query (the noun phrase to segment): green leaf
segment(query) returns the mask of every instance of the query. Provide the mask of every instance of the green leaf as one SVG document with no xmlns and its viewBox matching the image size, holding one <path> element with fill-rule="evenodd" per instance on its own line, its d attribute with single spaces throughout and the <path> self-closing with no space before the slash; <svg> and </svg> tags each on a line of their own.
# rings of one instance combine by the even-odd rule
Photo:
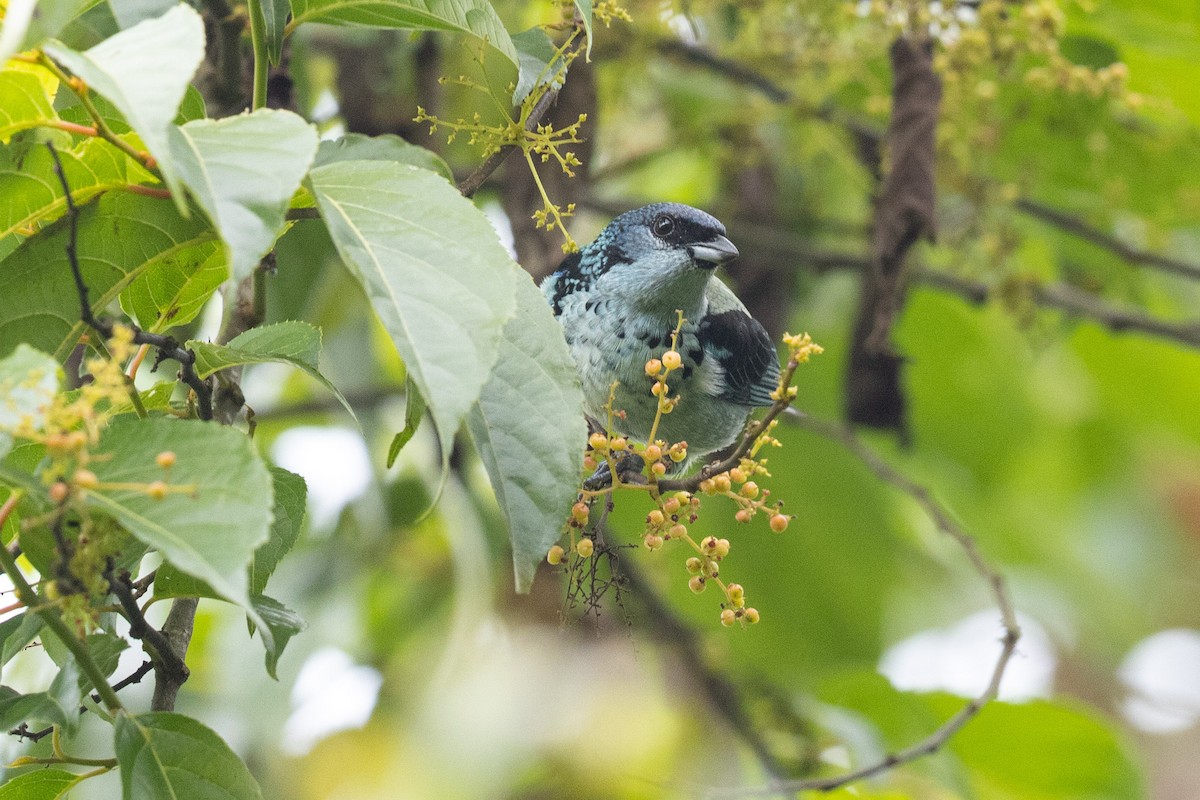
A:
<svg viewBox="0 0 1200 800">
<path fill-rule="evenodd" d="M 515 268 L 513 276 L 517 292 L 517 314 L 506 325 L 497 362 L 468 420 L 469 428 L 487 470 L 511 532 L 516 586 L 520 593 L 529 591 L 537 565 L 561 534 L 561 527 L 576 496 L 587 429 L 582 410 L 583 400 L 576 369 L 559 326 L 543 296 L 524 269 Z"/>
<path fill-rule="evenodd" d="M 248 569 L 251 603 L 258 616 L 257 623 L 266 625 L 269 634 L 263 637 L 266 654 L 266 668 L 271 677 L 276 679 L 275 668 L 288 639 L 304 628 L 304 621 L 277 601 L 264 597 L 262 593 L 279 562 L 294 546 L 301 531 L 306 509 L 306 486 L 303 477 L 274 466 L 271 470 L 274 487 L 274 516 L 268 541 L 256 550 Z M 164 564 L 158 570 L 154 584 L 155 598 L 194 596 L 222 599 L 206 582 L 180 572 L 170 564 Z"/>
<path fill-rule="evenodd" d="M 180 213 L 187 214 L 186 201 L 171 156 L 169 131 L 190 80 L 204 57 L 205 39 L 203 22 L 197 12 L 185 4 L 178 4 L 158 18 L 145 20 L 103 41 L 82 54 L 54 41 L 43 47 L 49 55 L 87 83 L 90 89 L 110 100 L 120 111 L 155 159 Z"/>
<path fill-rule="evenodd" d="M 426 403 L 411 380 L 406 380 L 406 402 L 405 427 L 395 435 L 389 447 L 386 463 L 387 468 L 391 468 L 402 449 L 413 437 L 426 410 Z"/>
<path fill-rule="evenodd" d="M 265 589 L 269 579 L 284 556 L 291 551 L 299 537 L 306 513 L 307 487 L 303 477 L 279 467 L 270 467 L 274 489 L 273 519 L 268 541 L 256 550 L 249 568 L 249 582 L 251 595 L 261 595 Z"/>
<path fill-rule="evenodd" d="M 374 161 L 349 161 L 328 164 L 313 170 L 309 178 L 322 215 L 340 256 L 363 288 L 404 360 L 407 370 L 428 404 L 441 441 L 444 459 L 448 457 L 456 431 L 478 396 L 496 358 L 501 329 L 513 310 L 512 262 L 484 215 L 441 177 L 418 167 Z"/>
<path fill-rule="evenodd" d="M 170 129 L 170 152 L 181 181 L 216 226 L 227 247 L 232 275 L 237 280 L 251 273 L 271 246 L 284 223 L 287 207 L 312 162 L 319 142 L 314 127 L 290 111 L 264 109 L 218 120 L 200 119 Z"/>
<path fill-rule="evenodd" d="M 46 147 L 36 146 L 17 157 L 13 149 L 0 150 L 0 257 L 6 256 L 16 248 L 29 231 L 59 217 L 66 209 L 66 198 L 54 169 L 54 161 Z M 103 140 L 89 139 L 75 151 L 59 150 L 59 156 L 75 203 L 81 206 L 100 193 L 137 182 L 130 175 L 131 159 Z"/>
<path fill-rule="evenodd" d="M 250 610 L 246 569 L 256 548 L 268 540 L 272 506 L 271 477 L 249 438 L 237 431 L 197 421 L 153 417 L 143 420 L 124 416 L 113 421 L 102 434 L 92 467 L 102 483 L 143 484 L 164 479 L 173 490 L 156 500 L 140 489 L 98 489 L 87 492 L 86 503 L 114 518 L 139 540 L 159 550 L 170 565 L 207 583 L 223 598 Z M 176 463 L 167 473 L 154 462 L 158 453 L 165 451 L 177 453 Z"/>
<path fill-rule="evenodd" d="M 453 172 L 447 163 L 436 153 L 418 145 L 413 144 L 394 134 L 385 134 L 377 136 L 349 133 L 337 139 L 321 141 L 313 167 L 317 167 L 338 161 L 388 161 L 421 167 L 443 176 L 449 182 L 454 183 Z"/>
<path fill-rule="evenodd" d="M 286 321 L 251 329 L 236 337 L 225 346 L 190 340 L 186 345 L 196 353 L 195 369 L 202 379 L 220 370 L 235 366 L 259 363 L 276 362 L 286 363 L 301 369 L 329 389 L 353 417 L 354 413 L 343 396 L 317 369 L 321 347 L 321 331 L 308 323 L 297 321 Z"/>
<path fill-rule="evenodd" d="M 0 360 L 0 459 L 12 449 L 14 434 L 23 430 L 29 432 L 40 431 L 44 426 L 46 412 L 59 388 L 62 373 L 56 361 L 42 352 L 22 343 L 6 357 Z"/>
<path fill-rule="evenodd" d="M 40 615 L 26 612 L 6 620 L 0 624 L 0 666 L 6 664 L 36 638 L 41 633 L 44 623 Z"/>
<path fill-rule="evenodd" d="M 71 773 L 64 770 L 52 768 L 40 768 L 32 771 L 22 773 L 0 785 L 0 800 L 58 800 L 71 788 L 86 778 L 84 775 Z"/>
<path fill-rule="evenodd" d="M 582 21 L 587 41 L 586 58 L 590 60 L 590 56 L 592 47 L 593 23 L 593 4 L 592 0 L 574 0 L 574 4 Z"/>
<path fill-rule="evenodd" d="M 436 30 L 460 32 L 482 39 L 517 65 L 517 55 L 511 39 L 492 5 L 484 0 L 292 0 L 293 25 L 305 22 L 317 22 L 346 25 L 425 30 Z"/>
<path fill-rule="evenodd" d="M 266 670 L 272 679 L 277 679 L 277 665 L 285 647 L 292 637 L 304 630 L 308 626 L 301 616 L 278 601 L 264 595 L 257 595 L 252 601 L 260 617 L 270 629 L 271 635 L 270 642 L 267 646 L 265 658 Z"/>
<path fill-rule="evenodd" d="M 41 81 L 31 73 L 8 69 L 0 69 L 0 142 L 8 142 L 14 133 L 41 125 L 56 118 L 46 91 Z"/>
<path fill-rule="evenodd" d="M 546 73 L 546 68 L 556 55 L 556 47 L 542 28 L 534 27 L 513 36 L 513 41 L 518 53 L 519 75 L 512 98 L 514 105 L 518 104 L 538 85 L 553 77 L 556 71 Z"/>
<path fill-rule="evenodd" d="M 55 724 L 70 728 L 74 727 L 67 710 L 58 699 L 46 691 L 23 695 L 6 686 L 0 686 L 0 726 L 6 731 L 18 726 L 23 722 L 31 722 L 35 721 Z"/>
<path fill-rule="evenodd" d="M 120 29 L 127 29 L 145 20 L 161 16 L 178 2 L 176 0 L 108 0 Z"/>
<path fill-rule="evenodd" d="M 119 714 L 115 723 L 115 749 L 120 768 L 124 800 L 161 800 L 165 798 L 204 798 L 208 800 L 259 800 L 262 796 L 260 789 L 244 763 L 215 732 L 190 717 L 170 712 L 152 712 L 138 715 Z"/>
<path fill-rule="evenodd" d="M 101 314 L 125 286 L 145 270 L 161 263 L 200 264 L 213 253 L 215 233 L 199 215 L 184 220 L 168 201 L 125 192 L 104 193 L 97 202 L 79 210 L 78 256 L 94 313 Z M 65 250 L 68 234 L 66 220 L 62 220 L 29 239 L 0 262 L 0 281 L 5 289 L 0 295 L 0 356 L 9 353 L 22 340 L 46 352 L 62 363 L 86 328 L 80 320 L 79 302 Z"/>
<path fill-rule="evenodd" d="M 271 467 L 274 492 L 273 520 L 267 541 L 255 551 L 247 570 L 250 595 L 261 595 L 279 562 L 294 546 L 302 527 L 306 509 L 307 488 L 302 477 L 278 467 Z M 220 595 L 204 582 L 181 572 L 170 564 L 164 564 L 158 570 L 154 584 L 155 598 L 194 596 L 222 599 Z"/>
<path fill-rule="evenodd" d="M 288 0 L 260 0 L 265 42 L 269 61 L 273 66 L 280 63 L 285 28 L 290 8 Z"/>
<path fill-rule="evenodd" d="M 1140 798 L 1145 796 L 1136 757 L 1104 720 L 1081 707 L 1043 701 L 1015 704 L 992 702 L 976 718 L 950 740 L 949 747 L 972 772 L 977 797 L 1015 796 L 1035 798 Z M 958 709 L 962 700 L 936 694 L 928 699 L 946 715 Z M 1013 764 L 1020 764 L 1020 770 L 1013 771 Z"/>
<path fill-rule="evenodd" d="M 31 49 L 46 39 L 57 35 L 70 22 L 96 0 L 60 0 L 38 3 L 34 0 L 9 0 L 0 30 L 0 65 L 16 52 Z"/>
<path fill-rule="evenodd" d="M 208 258 L 199 263 L 191 259 L 182 261 L 168 260 L 151 270 L 146 270 L 120 293 L 121 308 L 134 319 L 141 328 L 158 334 L 176 326 L 184 325 L 193 320 L 229 275 L 226 252 L 222 248 L 214 246 Z"/>
</svg>

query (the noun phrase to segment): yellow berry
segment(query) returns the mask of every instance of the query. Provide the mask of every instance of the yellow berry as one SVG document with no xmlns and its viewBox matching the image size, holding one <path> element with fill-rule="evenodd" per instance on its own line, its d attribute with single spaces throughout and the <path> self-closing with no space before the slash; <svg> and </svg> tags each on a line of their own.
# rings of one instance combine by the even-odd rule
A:
<svg viewBox="0 0 1200 800">
<path fill-rule="evenodd" d="M 585 456 L 583 462 L 585 469 L 589 470 L 593 470 L 597 467 L 597 463 L 595 459 L 589 454 Z"/>
<path fill-rule="evenodd" d="M 648 376 L 653 377 L 657 376 L 661 372 L 663 365 L 661 361 L 656 358 L 652 358 L 645 364 L 645 371 Z"/>
<path fill-rule="evenodd" d="M 644 538 L 644 544 L 650 551 L 656 551 L 662 548 L 665 540 L 662 536 L 655 534 L 647 534 Z"/>
<path fill-rule="evenodd" d="M 663 505 L 663 510 L 669 514 L 677 514 L 681 507 L 681 503 L 677 498 L 673 497 L 665 501 Z"/>
<path fill-rule="evenodd" d="M 645 457 L 648 462 L 657 462 L 662 456 L 662 448 L 656 444 L 651 444 L 646 447 L 645 452 Z"/>
<path fill-rule="evenodd" d="M 702 561 L 696 557 L 689 557 L 685 563 L 686 568 L 688 572 L 694 575 L 699 574 L 703 566 Z"/>
<path fill-rule="evenodd" d="M 626 451 L 628 444 L 627 439 L 623 437 L 614 437 L 609 444 L 610 449 L 616 452 Z"/>
<path fill-rule="evenodd" d="M 657 527 L 663 524 L 665 518 L 663 512 L 658 509 L 653 509 L 647 516 L 647 522 L 652 525 Z"/>
<path fill-rule="evenodd" d="M 581 501 L 574 504 L 572 508 L 572 515 L 575 521 L 581 524 L 587 523 L 589 516 L 590 510 L 587 504 Z"/>
<path fill-rule="evenodd" d="M 686 535 L 687 531 L 686 527 L 680 523 L 672 526 L 668 532 L 668 534 L 671 538 L 678 539 L 682 538 Z"/>
<path fill-rule="evenodd" d="M 709 536 L 702 540 L 701 545 L 702 549 L 708 554 L 713 554 L 716 552 L 718 545 L 718 540 L 714 536 Z"/>
<path fill-rule="evenodd" d="M 591 539 L 586 537 L 580 539 L 576 544 L 575 549 L 578 555 L 584 558 L 588 558 L 593 554 L 594 548 L 594 544 Z"/>
<path fill-rule="evenodd" d="M 727 595 L 730 602 L 733 606 L 739 608 L 744 606 L 745 598 L 744 588 L 740 584 L 732 583 L 727 586 Z"/>
<path fill-rule="evenodd" d="M 715 548 L 715 556 L 718 558 L 724 558 L 729 554 L 731 547 L 729 540 L 722 538 L 717 541 Z"/>
<path fill-rule="evenodd" d="M 740 490 L 741 495 L 748 498 L 755 498 L 759 493 L 759 487 L 755 482 L 749 481 L 742 486 Z"/>
<path fill-rule="evenodd" d="M 668 370 L 673 370 L 678 369 L 681 365 L 681 356 L 677 351 L 671 350 L 663 354 L 661 361 L 661 364 Z"/>
<path fill-rule="evenodd" d="M 789 518 L 782 514 L 777 513 L 772 516 L 769 523 L 772 530 L 777 533 L 781 533 L 787 529 L 789 522 Z"/>
<path fill-rule="evenodd" d="M 99 483 L 98 477 L 91 470 L 83 469 L 78 469 L 74 475 L 72 481 L 75 485 L 81 488 L 88 489 L 95 488 Z"/>
<path fill-rule="evenodd" d="M 62 504 L 69 496 L 70 490 L 67 484 L 61 481 L 57 481 L 49 487 L 49 495 L 51 500 L 56 504 Z"/>
<path fill-rule="evenodd" d="M 723 609 L 720 614 L 720 620 L 722 625 L 726 627 L 731 627 L 734 623 L 736 619 L 736 613 L 731 609 Z"/>
<path fill-rule="evenodd" d="M 674 445 L 669 449 L 669 455 L 672 460 L 678 463 L 684 461 L 687 457 L 687 447 L 686 442 L 681 442 Z"/>
<path fill-rule="evenodd" d="M 729 476 L 733 482 L 744 483 L 747 479 L 745 472 L 741 469 L 735 467 L 729 471 Z"/>
<path fill-rule="evenodd" d="M 666 393 L 668 385 L 661 381 L 656 381 L 651 388 L 651 392 L 654 396 L 659 397 Z"/>
<path fill-rule="evenodd" d="M 760 619 L 760 615 L 756 608 L 751 607 L 745 609 L 743 615 L 747 622 L 753 624 L 758 623 Z"/>
<path fill-rule="evenodd" d="M 731 489 L 732 485 L 729 475 L 724 473 L 713 477 L 713 481 L 717 491 L 722 492 L 728 491 Z"/>
<path fill-rule="evenodd" d="M 653 474 L 660 477 L 665 475 L 667 469 L 665 464 L 661 462 L 656 462 L 651 465 L 651 470 Z"/>
<path fill-rule="evenodd" d="M 748 523 L 751 517 L 751 513 L 749 509 L 740 509 L 735 515 L 735 519 L 740 523 Z"/>
<path fill-rule="evenodd" d="M 163 451 L 158 453 L 155 460 L 158 466 L 164 469 L 168 469 L 176 463 L 177 458 L 175 453 L 171 451 Z"/>
<path fill-rule="evenodd" d="M 608 449 L 608 438 L 602 433 L 598 432 L 592 434 L 589 438 L 589 444 L 592 448 L 594 450 L 602 452 Z"/>
<path fill-rule="evenodd" d="M 694 575 L 689 581 L 689 587 L 691 591 L 697 594 L 703 592 L 706 587 L 706 581 L 704 577 L 700 575 Z"/>
<path fill-rule="evenodd" d="M 155 500 L 162 500 L 167 494 L 167 485 L 162 481 L 153 481 L 146 486 L 145 493 Z"/>
<path fill-rule="evenodd" d="M 565 555 L 564 549 L 559 545 L 554 545 L 549 550 L 546 557 L 547 562 L 552 565 L 556 565 L 561 563 Z"/>
<path fill-rule="evenodd" d="M 706 479 L 701 481 L 698 487 L 703 493 L 710 495 L 714 494 L 716 490 L 716 486 L 712 479 Z"/>
</svg>

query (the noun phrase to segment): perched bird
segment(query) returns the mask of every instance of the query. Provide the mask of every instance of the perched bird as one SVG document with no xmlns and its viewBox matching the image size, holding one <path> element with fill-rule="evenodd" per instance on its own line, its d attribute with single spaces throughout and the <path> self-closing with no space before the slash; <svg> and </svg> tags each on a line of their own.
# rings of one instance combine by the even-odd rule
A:
<svg viewBox="0 0 1200 800">
<path fill-rule="evenodd" d="M 670 443 L 687 441 L 690 464 L 701 456 L 726 447 L 737 438 L 753 407 L 768 406 L 780 375 L 776 352 L 768 333 L 714 274 L 715 268 L 739 256 L 722 223 L 703 211 L 677 203 L 657 203 L 623 213 L 612 221 L 592 243 L 565 258 L 556 271 L 540 285 L 561 324 L 581 378 L 587 415 L 604 427 L 611 384 L 619 382 L 613 407 L 626 413 L 613 424 L 621 434 L 645 442 L 650 434 L 658 403 L 644 365 L 669 349 L 681 310 L 685 320 L 676 349 L 683 362 L 668 378 L 671 394 L 682 398 L 673 412 L 662 417 L 656 436 Z"/>
</svg>

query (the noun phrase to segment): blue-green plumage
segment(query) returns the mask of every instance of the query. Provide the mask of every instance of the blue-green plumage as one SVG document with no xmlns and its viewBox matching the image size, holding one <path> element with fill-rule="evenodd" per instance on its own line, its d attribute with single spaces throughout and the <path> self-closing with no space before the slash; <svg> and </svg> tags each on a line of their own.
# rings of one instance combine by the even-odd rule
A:
<svg viewBox="0 0 1200 800">
<path fill-rule="evenodd" d="M 738 255 L 720 222 L 706 213 L 682 204 L 660 203 L 627 212 L 614 219 L 589 246 L 568 257 L 541 286 L 561 323 L 583 383 L 586 414 L 604 425 L 610 385 L 619 382 L 614 407 L 625 411 L 625 419 L 615 419 L 615 427 L 624 434 L 645 442 L 653 422 L 657 401 L 650 391 L 653 381 L 644 372 L 645 363 L 669 349 L 679 310 L 686 317 L 677 347 L 683 366 L 669 377 L 671 393 L 682 398 L 676 410 L 662 418 L 657 436 L 670 442 L 687 441 L 692 458 L 726 447 L 737 437 L 753 407 L 770 405 L 779 374 L 775 349 L 766 331 L 712 271 Z"/>
</svg>

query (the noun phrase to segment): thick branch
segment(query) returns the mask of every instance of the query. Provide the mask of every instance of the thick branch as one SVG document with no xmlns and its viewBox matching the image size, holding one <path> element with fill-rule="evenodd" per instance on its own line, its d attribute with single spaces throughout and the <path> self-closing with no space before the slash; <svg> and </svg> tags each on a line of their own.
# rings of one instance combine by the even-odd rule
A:
<svg viewBox="0 0 1200 800">
<path fill-rule="evenodd" d="M 106 575 L 110 590 L 119 602 L 130 625 L 130 636 L 143 642 L 155 666 L 157 680 L 177 681 L 180 685 L 188 679 L 190 672 L 183 660 L 175 651 L 166 635 L 148 623 L 134 596 L 134 589 L 127 570 L 115 575 L 111 570 Z"/>
<path fill-rule="evenodd" d="M 775 782 L 767 786 L 743 788 L 713 789 L 706 794 L 712 798 L 736 798 L 806 791 L 829 791 L 908 763 L 939 750 L 988 703 L 997 697 L 1002 679 L 1020 636 L 1016 614 L 1003 577 L 991 568 L 980 552 L 974 538 L 959 526 L 947 509 L 937 502 L 926 488 L 910 480 L 862 442 L 849 427 L 808 418 L 793 418 L 801 426 L 828 439 L 838 442 L 862 461 L 876 477 L 916 501 L 940 530 L 951 537 L 962 547 L 973 567 L 989 586 L 999 611 L 1004 631 L 1001 650 L 984 691 L 936 730 L 920 742 L 861 768 L 827 778 Z"/>
</svg>

